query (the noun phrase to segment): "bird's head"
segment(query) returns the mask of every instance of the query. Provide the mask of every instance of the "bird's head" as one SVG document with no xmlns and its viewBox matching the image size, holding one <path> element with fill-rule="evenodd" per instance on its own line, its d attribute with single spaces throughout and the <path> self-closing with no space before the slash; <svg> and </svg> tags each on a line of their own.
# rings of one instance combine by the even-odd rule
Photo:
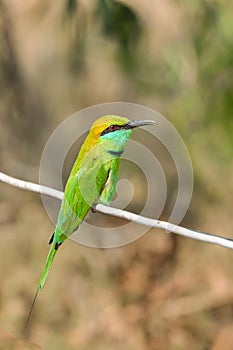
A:
<svg viewBox="0 0 233 350">
<path fill-rule="evenodd" d="M 123 151 L 125 144 L 130 137 L 134 128 L 139 127 L 146 125 L 156 124 L 156 122 L 151 120 L 138 120 L 130 121 L 128 118 L 114 115 L 107 115 L 99 118 L 94 122 L 91 128 L 90 132 L 90 136 L 95 139 L 97 143 L 101 143 L 107 148 L 118 151 Z"/>
</svg>

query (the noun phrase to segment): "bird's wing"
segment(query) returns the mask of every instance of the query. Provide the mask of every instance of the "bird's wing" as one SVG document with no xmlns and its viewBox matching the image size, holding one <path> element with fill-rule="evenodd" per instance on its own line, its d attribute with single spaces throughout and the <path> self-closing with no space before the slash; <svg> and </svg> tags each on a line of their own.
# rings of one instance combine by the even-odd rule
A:
<svg viewBox="0 0 233 350">
<path fill-rule="evenodd" d="M 67 182 L 63 199 L 59 213 L 55 233 L 55 240 L 59 243 L 63 242 L 64 240 L 74 232 L 84 219 L 90 209 L 96 201 L 106 205 L 109 205 L 115 193 L 120 161 L 117 159 L 112 161 L 107 162 L 103 165 L 97 160 L 88 163 L 88 167 L 82 168 L 75 174 L 70 176 Z"/>
<path fill-rule="evenodd" d="M 85 217 L 90 207 L 85 201 L 80 191 L 78 180 L 78 176 L 70 176 L 67 182 L 64 195 L 58 217 L 57 222 L 55 233 L 56 240 L 60 243 L 62 242 L 69 236 L 74 232 L 81 223 Z"/>
<path fill-rule="evenodd" d="M 100 196 L 98 202 L 105 205 L 109 205 L 112 200 L 116 190 L 117 181 L 118 177 L 120 161 L 120 159 L 118 158 L 110 162 L 108 169 L 108 176 L 100 194 Z"/>
</svg>

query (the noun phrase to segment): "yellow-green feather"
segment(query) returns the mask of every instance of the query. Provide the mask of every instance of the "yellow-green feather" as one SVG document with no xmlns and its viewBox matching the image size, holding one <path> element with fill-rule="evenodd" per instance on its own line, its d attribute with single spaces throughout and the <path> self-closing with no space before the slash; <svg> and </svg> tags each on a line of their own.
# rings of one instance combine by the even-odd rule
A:
<svg viewBox="0 0 233 350">
<path fill-rule="evenodd" d="M 108 205 L 111 201 L 115 193 L 120 163 L 120 158 L 111 153 L 115 151 L 122 152 L 125 144 L 131 135 L 132 130 L 116 131 L 101 138 L 101 132 L 111 125 L 126 125 L 129 121 L 127 118 L 111 115 L 98 118 L 93 124 L 88 135 L 81 148 L 78 156 L 74 164 L 67 182 L 58 218 L 49 253 L 46 260 L 27 321 L 29 320 L 38 292 L 43 288 L 58 248 L 78 227 L 82 222 L 93 204 L 97 202 Z"/>
</svg>

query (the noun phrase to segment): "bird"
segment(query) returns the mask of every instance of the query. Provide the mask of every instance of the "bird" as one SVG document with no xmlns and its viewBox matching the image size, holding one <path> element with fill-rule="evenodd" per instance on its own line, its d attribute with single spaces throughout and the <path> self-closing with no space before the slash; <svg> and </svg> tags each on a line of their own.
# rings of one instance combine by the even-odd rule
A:
<svg viewBox="0 0 233 350">
<path fill-rule="evenodd" d="M 108 206 L 112 200 L 116 190 L 121 155 L 123 154 L 125 145 L 130 138 L 134 128 L 155 124 L 157 123 L 152 120 L 130 120 L 126 117 L 114 115 L 104 115 L 97 119 L 92 125 L 75 161 L 67 181 L 65 188 L 64 195 L 60 208 L 54 233 L 49 242 L 51 246 L 43 269 L 40 278 L 28 316 L 26 321 L 25 330 L 28 323 L 39 291 L 43 289 L 44 285 L 49 273 L 52 263 L 59 248 L 63 243 L 80 225 L 88 213 L 91 208 L 94 213 L 96 204 L 103 204 Z"/>
</svg>

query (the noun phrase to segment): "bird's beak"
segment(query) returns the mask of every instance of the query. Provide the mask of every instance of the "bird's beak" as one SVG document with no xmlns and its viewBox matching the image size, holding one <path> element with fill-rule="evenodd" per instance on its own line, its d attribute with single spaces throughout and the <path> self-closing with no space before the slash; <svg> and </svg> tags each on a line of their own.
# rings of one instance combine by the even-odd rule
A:
<svg viewBox="0 0 233 350">
<path fill-rule="evenodd" d="M 135 121 L 131 121 L 126 125 L 128 129 L 132 129 L 138 127 L 144 126 L 146 125 L 150 125 L 157 124 L 157 122 L 152 120 L 133 120 Z"/>
</svg>

